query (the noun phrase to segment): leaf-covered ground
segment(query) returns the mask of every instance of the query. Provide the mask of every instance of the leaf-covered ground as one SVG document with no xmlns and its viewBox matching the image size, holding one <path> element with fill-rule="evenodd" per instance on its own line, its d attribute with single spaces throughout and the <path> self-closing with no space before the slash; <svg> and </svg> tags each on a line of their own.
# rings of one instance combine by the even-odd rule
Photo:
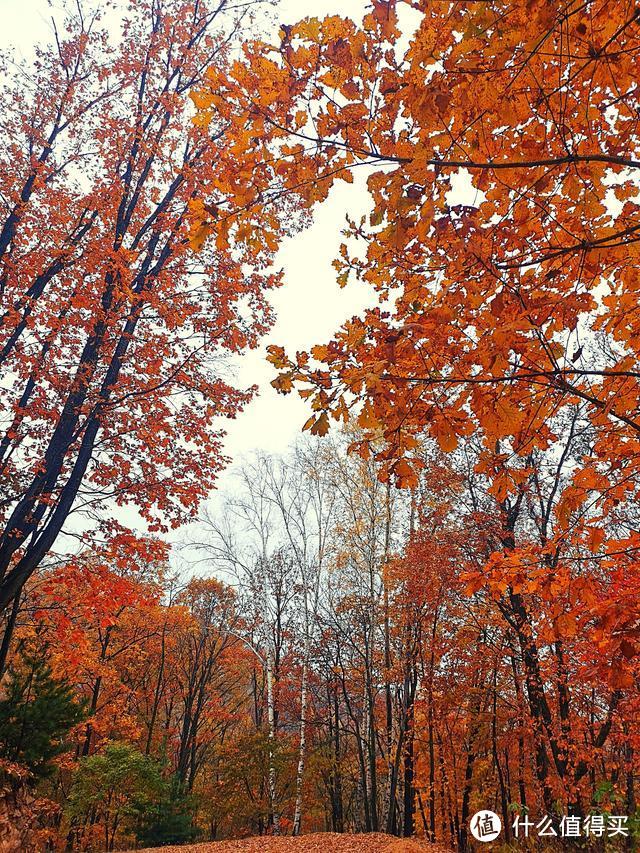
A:
<svg viewBox="0 0 640 853">
<path fill-rule="evenodd" d="M 345 835 L 330 833 L 318 833 L 295 838 L 288 837 L 284 838 L 257 837 L 249 839 L 147 849 L 137 853 L 149 853 L 156 850 L 162 853 L 450 853 L 446 848 L 420 841 L 400 839 L 382 834 Z"/>
</svg>

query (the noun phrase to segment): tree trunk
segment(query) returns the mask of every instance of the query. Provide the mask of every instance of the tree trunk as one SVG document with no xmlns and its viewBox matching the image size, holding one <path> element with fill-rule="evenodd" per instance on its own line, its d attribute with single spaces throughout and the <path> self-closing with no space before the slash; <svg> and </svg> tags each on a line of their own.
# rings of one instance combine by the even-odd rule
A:
<svg viewBox="0 0 640 853">
<path fill-rule="evenodd" d="M 414 831 L 415 798 L 414 779 L 414 741 L 413 712 L 413 702 L 408 711 L 406 742 L 404 757 L 403 826 L 403 837 L 413 837 Z"/>
<path fill-rule="evenodd" d="M 280 835 L 280 828 L 279 817 L 276 807 L 277 794 L 276 789 L 275 749 L 276 745 L 275 710 L 273 676 L 273 666 L 271 650 L 267 651 L 266 662 L 267 702 L 268 732 L 268 784 L 270 821 L 275 835 Z"/>
<path fill-rule="evenodd" d="M 301 703 L 300 732 L 299 753 L 296 780 L 296 793 L 293 824 L 292 834 L 297 837 L 301 831 L 303 785 L 305 764 L 306 748 L 307 699 L 308 689 L 308 669 L 309 641 L 308 636 L 305 640 L 305 645 L 301 687 Z"/>
<path fill-rule="evenodd" d="M 7 666 L 10 646 L 19 611 L 21 594 L 20 590 L 14 598 L 10 612 L 8 616 L 2 641 L 0 648 L 0 680 L 5 673 Z"/>
</svg>

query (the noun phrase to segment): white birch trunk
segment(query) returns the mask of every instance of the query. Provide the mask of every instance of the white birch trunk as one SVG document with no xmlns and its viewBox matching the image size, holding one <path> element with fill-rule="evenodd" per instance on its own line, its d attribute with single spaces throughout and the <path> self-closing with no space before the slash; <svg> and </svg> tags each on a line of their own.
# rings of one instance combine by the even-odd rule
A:
<svg viewBox="0 0 640 853">
<path fill-rule="evenodd" d="M 296 795 L 292 834 L 296 836 L 300 835 L 301 830 L 302 808 L 302 799 L 306 752 L 306 732 L 307 710 L 308 678 L 308 668 L 309 642 L 308 637 L 305 640 L 305 646 L 301 686 L 301 702 L 300 733 L 299 754 L 296 781 Z"/>
<path fill-rule="evenodd" d="M 268 714 L 268 738 L 269 766 L 268 771 L 269 805 L 272 817 L 274 834 L 279 836 L 280 830 L 279 815 L 276 808 L 276 780 L 275 757 L 275 742 L 276 738 L 275 727 L 275 715 L 273 681 L 273 670 L 271 649 L 268 649 L 266 661 L 267 698 Z"/>
</svg>

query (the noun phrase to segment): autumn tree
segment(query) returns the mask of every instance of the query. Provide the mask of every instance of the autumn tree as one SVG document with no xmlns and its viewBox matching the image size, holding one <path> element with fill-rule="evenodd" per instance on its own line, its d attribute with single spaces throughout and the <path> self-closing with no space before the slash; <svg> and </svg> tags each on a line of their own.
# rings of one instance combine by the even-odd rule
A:
<svg viewBox="0 0 640 853">
<path fill-rule="evenodd" d="M 457 3 L 454 10 L 437 3 L 376 2 L 360 26 L 342 18 L 308 19 L 281 30 L 281 45 L 246 47 L 246 61 L 235 64 L 233 77 L 211 74 L 196 99 L 203 122 L 222 114 L 253 123 L 254 134 L 268 141 L 291 188 L 305 181 L 309 207 L 323 199 L 336 172 L 349 181 L 356 167 L 368 167 L 372 210 L 369 222 L 352 223 L 347 234 L 364 244 L 365 254 L 350 255 L 346 245 L 336 263 L 340 284 L 355 276 L 372 286 L 386 306 L 349 321 L 331 343 L 290 360 L 281 348 L 272 347 L 271 360 L 282 373 L 274 384 L 285 393 L 297 382 L 317 413 L 306 427 L 324 433 L 330 416 L 346 418 L 359 400 L 358 423 L 373 436 L 380 428 L 389 446 L 378 454 L 391 476 L 406 484 L 416 481 L 411 459 L 423 433 L 433 436 L 446 452 L 478 428 L 484 434 L 488 467 L 497 439 L 520 457 L 553 441 L 548 424 L 558 408 L 584 401 L 598 437 L 585 467 L 584 486 L 599 490 L 605 503 L 632 490 L 638 426 L 635 422 L 637 379 L 632 313 L 635 273 L 638 124 L 633 72 L 638 45 L 636 12 L 624 3 L 555 4 Z M 402 32 L 412 35 L 406 52 L 399 47 Z"/>
<path fill-rule="evenodd" d="M 161 576 L 167 556 L 167 545 L 147 537 L 137 537 L 123 533 L 100 550 L 87 551 L 46 572 L 40 572 L 27 587 L 23 596 L 24 611 L 17 628 L 16 648 L 36 638 L 39 646 L 48 648 L 47 655 L 55 674 L 68 680 L 85 705 L 87 719 L 74 746 L 78 757 L 90 755 L 108 739 L 137 736 L 138 730 L 136 711 L 138 685 L 129 678 L 127 667 L 130 661 L 134 669 L 154 650 L 156 637 L 162 629 L 154 615 L 162 592 Z"/>
<path fill-rule="evenodd" d="M 295 775 L 295 800 L 292 819 L 292 831 L 296 836 L 301 831 L 304 809 L 303 795 L 307 765 L 312 645 L 318 637 L 317 618 L 321 585 L 334 545 L 334 511 L 336 503 L 332 481 L 325 470 L 326 456 L 314 443 L 301 443 L 286 457 L 281 459 L 260 455 L 245 464 L 239 474 L 239 493 L 225 501 L 224 521 L 211 509 L 202 513 L 203 539 L 196 543 L 206 559 L 233 578 L 245 600 L 245 611 L 255 611 L 245 628 L 245 640 L 264 676 L 268 735 L 272 744 L 274 761 L 268 782 L 271 800 L 277 799 L 277 780 L 274 773 L 279 728 L 296 728 L 298 757 Z M 296 713 L 284 715 L 284 706 L 294 704 Z M 261 715 L 256 711 L 256 723 Z"/>
<path fill-rule="evenodd" d="M 176 712 L 180 721 L 176 770 L 177 780 L 190 792 L 193 788 L 196 774 L 206 759 L 207 751 L 219 732 L 224 730 L 230 705 L 233 706 L 233 692 L 226 678 L 225 660 L 237 643 L 238 617 L 232 590 L 216 580 L 199 580 L 193 579 L 177 599 L 176 605 L 186 607 L 194 623 L 181 633 L 176 649 L 177 667 L 175 675 L 177 684 Z"/>
<path fill-rule="evenodd" d="M 252 394 L 225 381 L 220 367 L 223 356 L 254 346 L 272 320 L 265 294 L 279 279 L 267 269 L 277 246 L 284 209 L 290 229 L 295 222 L 295 201 L 275 197 L 267 218 L 248 204 L 253 194 L 272 180 L 273 169 L 244 170 L 237 164 L 243 150 L 225 119 L 205 127 L 190 120 L 189 92 L 213 65 L 223 68 L 252 3 L 228 10 L 227 3 L 196 0 L 131 3 L 119 19 L 89 3 L 69 4 L 64 21 L 54 19 L 51 44 L 38 49 L 32 65 L 12 65 L 2 97 L 2 157 L 0 238 L 2 414 L 0 468 L 3 484 L 0 548 L 0 607 L 7 608 L 55 543 L 71 512 L 112 513 L 123 503 L 135 506 L 153 531 L 166 529 L 191 515 L 222 467 L 220 418 L 232 417 Z M 196 240 L 201 252 L 196 256 L 187 238 L 194 219 L 202 214 L 201 196 L 208 197 L 209 216 L 219 220 L 217 238 Z M 230 220 L 224 210 L 245 206 L 245 214 Z"/>
</svg>

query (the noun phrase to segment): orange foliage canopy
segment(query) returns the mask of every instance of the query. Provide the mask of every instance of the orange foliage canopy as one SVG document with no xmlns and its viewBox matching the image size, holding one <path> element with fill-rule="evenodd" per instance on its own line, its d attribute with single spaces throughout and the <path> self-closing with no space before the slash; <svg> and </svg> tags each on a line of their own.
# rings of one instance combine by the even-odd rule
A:
<svg viewBox="0 0 640 853">
<path fill-rule="evenodd" d="M 207 87 L 194 95 L 201 123 L 220 113 L 243 127 L 246 138 L 267 139 L 280 158 L 277 170 L 290 190 L 305 182 L 308 206 L 323 198 L 335 174 L 351 181 L 357 166 L 369 165 L 370 221 L 352 224 L 348 233 L 367 248 L 353 257 L 345 246 L 336 264 L 341 284 L 354 275 L 373 286 L 384 305 L 346 323 L 331 343 L 291 359 L 278 347 L 272 348 L 271 361 L 282 371 L 276 386 L 286 392 L 294 381 L 303 382 L 317 416 L 345 417 L 355 397 L 366 402 L 359 412 L 360 425 L 372 433 L 383 430 L 392 469 L 400 481 L 412 482 L 409 464 L 418 434 L 426 429 L 447 452 L 479 425 L 490 450 L 503 438 L 522 456 L 553 441 L 549 423 L 559 406 L 585 400 L 598 433 L 597 456 L 619 461 L 638 452 L 640 432 L 636 304 L 639 230 L 636 173 L 640 165 L 637 81 L 640 22 L 637 10 L 622 2 L 576 2 L 400 3 L 379 1 L 360 27 L 338 17 L 305 20 L 282 29 L 279 48 L 251 47 L 231 78 L 211 71 Z M 468 174 L 467 192 L 459 193 L 461 168 Z M 416 27 L 406 51 L 400 34 Z"/>
</svg>

